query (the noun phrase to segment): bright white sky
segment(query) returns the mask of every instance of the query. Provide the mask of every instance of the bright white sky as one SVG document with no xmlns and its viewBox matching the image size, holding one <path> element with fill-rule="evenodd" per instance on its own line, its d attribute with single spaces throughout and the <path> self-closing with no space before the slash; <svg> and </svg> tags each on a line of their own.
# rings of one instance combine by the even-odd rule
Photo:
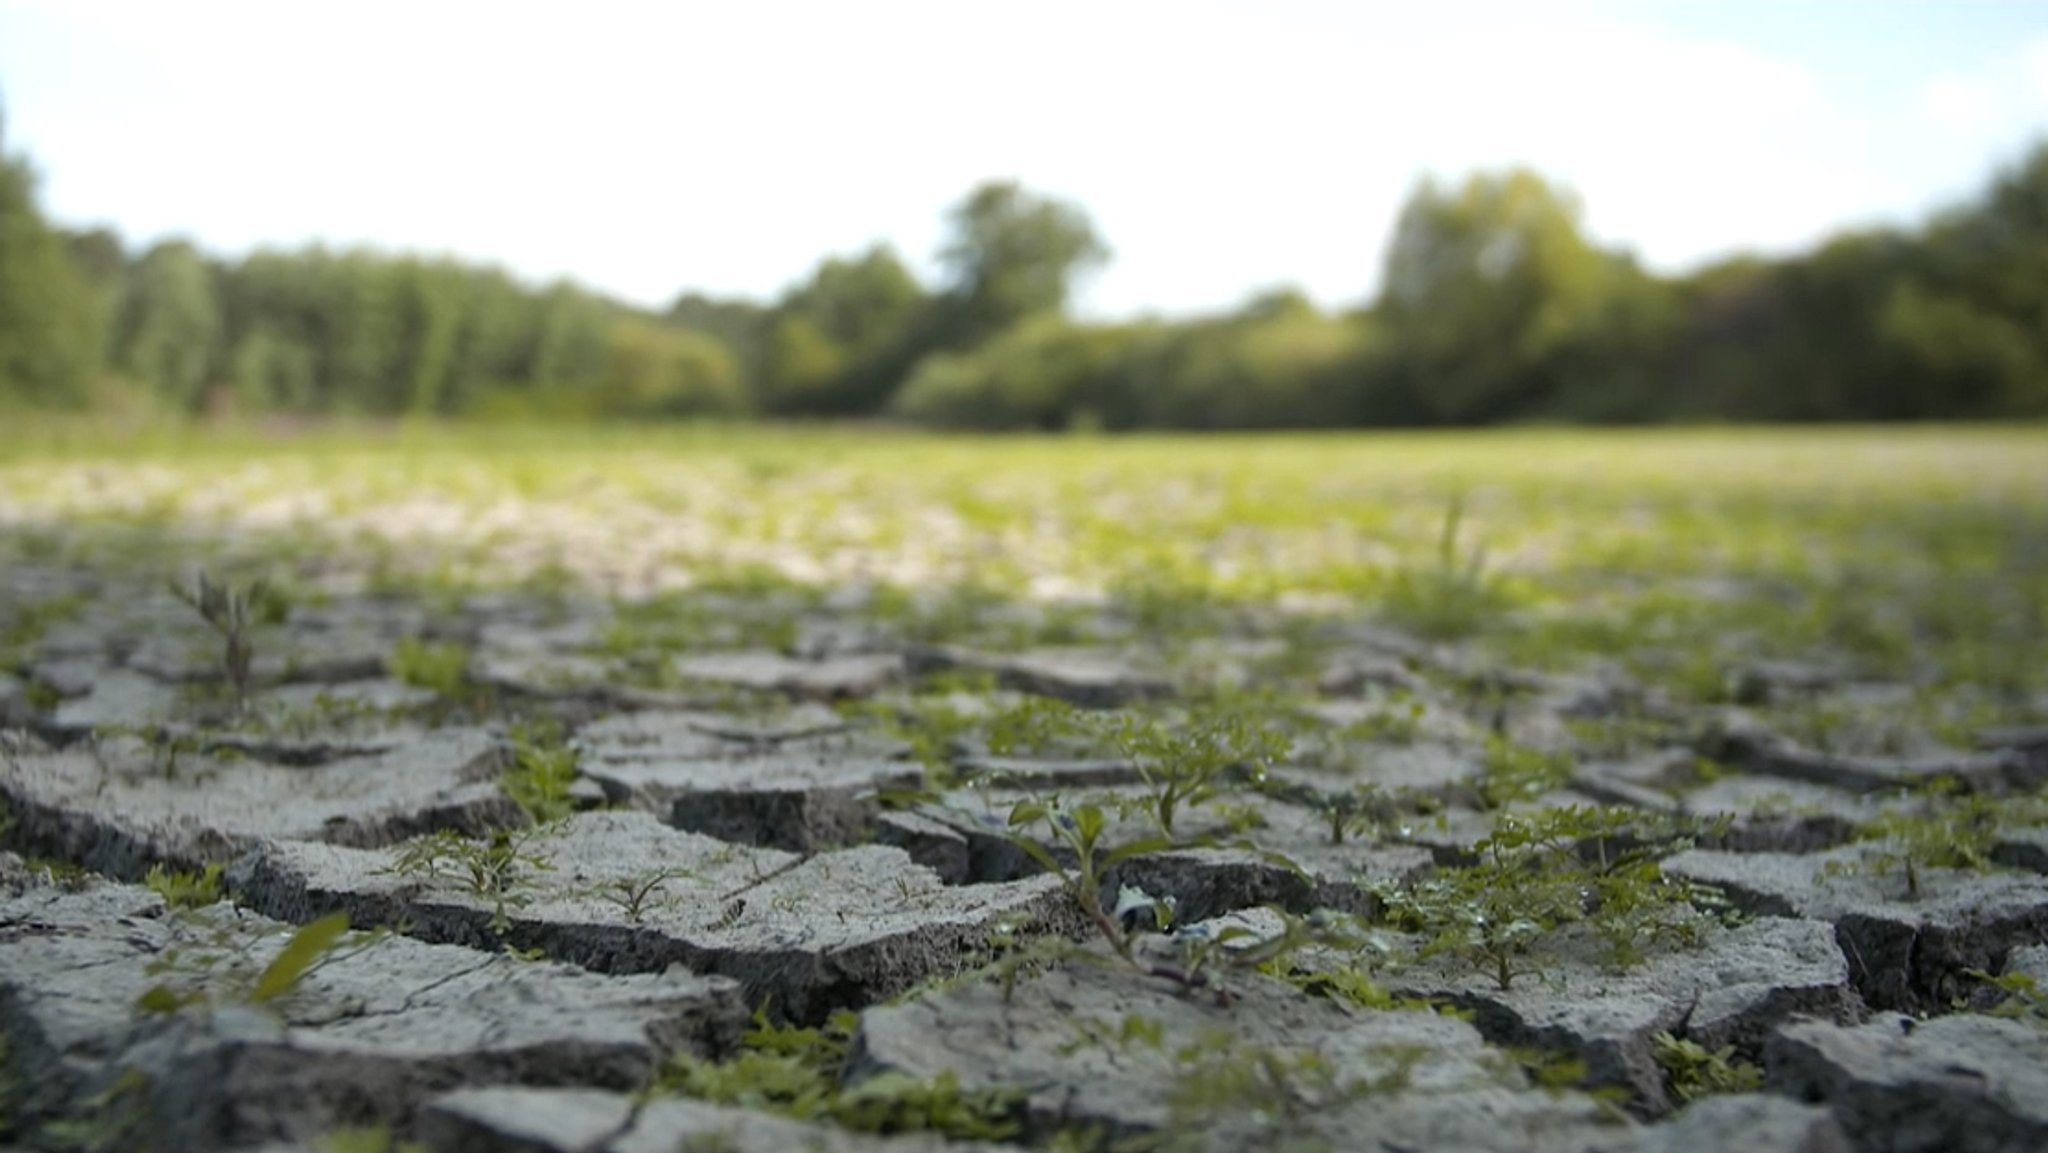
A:
<svg viewBox="0 0 2048 1153">
<path fill-rule="evenodd" d="M 181 234 L 220 254 L 320 240 L 494 260 L 533 280 L 562 275 L 654 307 L 687 290 L 770 298 L 824 257 L 885 238 L 928 275 L 946 209 L 982 178 L 1009 177 L 1084 205 L 1116 253 L 1081 298 L 1088 314 L 1183 313 L 1236 306 L 1257 289 L 1293 283 L 1330 306 L 1368 296 L 1399 204 L 1417 177 L 1525 162 L 1581 192 L 1592 232 L 1669 271 L 1738 249 L 1789 250 L 1851 222 L 1906 221 L 1973 191 L 2048 127 L 2048 4 L 1904 2 L 1476 3 L 1135 0 L 976 2 L 462 3 L 0 0 L 0 84 L 6 145 L 37 163 L 45 207 L 67 225 L 112 224 L 135 243 Z"/>
</svg>

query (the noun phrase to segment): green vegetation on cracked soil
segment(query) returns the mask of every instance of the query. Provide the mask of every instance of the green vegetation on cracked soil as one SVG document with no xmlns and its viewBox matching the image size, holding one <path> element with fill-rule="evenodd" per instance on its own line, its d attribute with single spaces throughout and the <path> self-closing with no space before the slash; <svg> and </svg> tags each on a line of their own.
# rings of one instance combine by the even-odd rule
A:
<svg viewBox="0 0 2048 1153">
<path fill-rule="evenodd" d="M 1425 636 L 1456 637 L 1513 664 L 1555 667 L 1603 656 L 1692 699 L 1727 698 L 1744 660 L 1793 657 L 1960 691 L 1950 708 L 1992 710 L 2039 687 L 2040 662 L 2025 659 L 2048 635 L 2048 433 L 2030 429 L 1772 430 L 986 440 L 828 431 L 465 431 L 321 432 L 283 443 L 232 432 L 161 433 L 92 450 L 77 440 L 11 444 L 0 462 L 5 559 L 211 565 L 318 588 L 339 565 L 369 576 L 374 587 L 447 597 L 508 582 L 560 596 L 582 584 L 633 599 L 690 585 L 747 608 L 668 630 L 676 644 L 793 642 L 788 620 L 823 589 L 865 588 L 877 623 L 903 637 L 1007 644 L 1215 632 L 1251 605 L 1374 617 Z M 411 650 L 398 662 L 421 683 L 452 684 L 454 652 Z M 1109 593 L 1119 611 L 1077 619 L 1068 599 Z M 34 605 L 0 623 L 12 641 L 38 628 Z"/>
<path fill-rule="evenodd" d="M 1536 988 L 1571 959 L 1557 943 L 1590 939 L 1611 969 L 1700 944 L 1727 920 L 1714 892 L 1663 873 L 1664 856 L 1725 834 L 1728 825 L 1555 800 L 1591 765 L 1705 748 L 1709 718 L 1736 709 L 1809 750 L 1844 755 L 1964 752 L 1984 730 L 2048 720 L 2048 431 L 1955 429 L 974 440 L 821 430 L 484 432 L 412 428 L 315 433 L 284 445 L 225 431 L 90 448 L 11 445 L 0 458 L 0 564 L 56 574 L 236 573 L 243 581 L 186 588 L 209 671 L 239 702 L 181 730 L 138 728 L 165 779 L 228 733 L 318 732 L 359 720 L 488 722 L 504 739 L 499 781 L 533 827 L 414 839 L 393 872 L 488 901 L 498 930 L 553 871 L 545 831 L 575 807 L 583 704 L 547 711 L 486 680 L 488 644 L 451 620 L 567 629 L 604 686 L 773 722 L 800 706 L 773 690 L 712 686 L 678 669 L 679 659 L 738 648 L 793 653 L 1095 646 L 1122 654 L 1164 691 L 1121 708 L 1083 708 L 1019 691 L 1001 672 L 913 660 L 908 680 L 835 704 L 848 729 L 900 742 L 925 779 L 882 800 L 933 808 L 979 794 L 991 834 L 1066 883 L 1091 944 L 990 942 L 1003 979 L 1087 953 L 1220 1004 L 1255 973 L 1369 1012 L 1431 1007 L 1388 991 L 1423 970 L 1503 991 Z M 1020 1104 L 937 1078 L 840 1083 L 851 1024 L 808 1029 L 762 1021 L 728 1061 L 678 1059 L 663 1088 L 883 1132 L 924 1127 L 977 1138 L 1014 1135 Z M 1121 874 L 1165 850 L 1248 850 L 1303 885 L 1309 870 L 1271 847 L 1279 807 L 1308 815 L 1289 852 L 1428 849 L 1433 865 L 1401 878 L 1346 877 L 1361 913 L 1285 911 L 1278 935 L 1231 928 L 1150 949 L 1180 911 Z M 417 606 L 426 619 L 380 650 L 385 675 L 433 703 L 371 707 L 336 696 L 274 704 L 261 673 L 282 619 L 356 597 Z M 1910 897 L 1924 868 L 1991 868 L 2005 833 L 2041 824 L 2039 797 L 1930 788 L 1843 834 L 1872 844 L 1859 869 L 1898 874 Z M 1319 1067 L 1309 1055 L 1219 1045 L 1177 1068 L 1189 1102 L 1272 1095 L 1308 1110 L 1390 1087 Z M 0 607 L 0 673 L 29 673 L 27 707 L 51 713 L 60 687 L 32 680 L 44 639 L 117 607 L 55 586 Z M 1664 1036 L 1655 1051 L 1677 1098 L 1752 1088 L 1755 1055 Z M 265 974 L 242 958 L 192 952 L 151 1008 L 253 997 Z M 1607 671 L 1630 693 L 1541 731 L 1516 726 L 1548 673 Z M 976 760 L 1012 757 L 1128 765 L 1131 779 L 1116 787 L 1020 788 Z M 662 906 L 674 872 L 655 868 L 592 893 L 635 924 Z M 1468 775 L 1416 785 L 1374 778 L 1389 759 L 1454 750 Z M 218 871 L 150 877 L 169 904 L 202 911 L 219 892 Z M 1692 755 L 1649 787 L 1676 795 L 1742 770 Z M 2033 987 L 1987 973 L 2011 1013 L 2040 1015 Z M 1554 1052 L 1535 1082 L 1579 1082 Z"/>
</svg>

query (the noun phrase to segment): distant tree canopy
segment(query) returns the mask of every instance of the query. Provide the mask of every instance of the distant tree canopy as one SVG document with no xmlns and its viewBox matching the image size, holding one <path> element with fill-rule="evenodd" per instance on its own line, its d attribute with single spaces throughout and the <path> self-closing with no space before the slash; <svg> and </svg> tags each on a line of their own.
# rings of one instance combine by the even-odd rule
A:
<svg viewBox="0 0 2048 1153">
<path fill-rule="evenodd" d="M 70 259 L 64 239 L 41 219 L 34 200 L 34 175 L 25 161 L 8 155 L 0 147 L 0 395 L 11 394 L 31 404 L 78 407 L 88 403 L 105 317 L 77 263 Z"/>
<path fill-rule="evenodd" d="M 698 417 L 865 418 L 984 429 L 1274 428 L 1569 421 L 1977 419 L 2048 416 L 2048 143 L 1994 177 L 1982 194 L 1916 227 L 1846 233 L 1796 257 L 1728 259 L 1680 277 L 1657 277 L 1586 236 L 1577 197 L 1526 168 L 1418 182 L 1397 218 L 1376 301 L 1333 315 L 1291 289 L 1264 292 L 1229 314 L 1175 321 L 1077 323 L 1067 314 L 1077 283 L 1109 258 L 1109 248 L 1081 208 L 1003 180 L 976 187 L 947 213 L 939 283 L 927 286 L 887 244 L 829 257 L 770 304 L 685 294 L 657 315 L 565 283 L 531 286 L 496 268 L 445 260 L 316 247 L 219 260 L 177 240 L 132 253 L 108 230 L 63 232 L 40 216 L 27 161 L 0 152 L 0 405 L 84 408 L 134 398 L 181 411 L 653 419 Z"/>
</svg>

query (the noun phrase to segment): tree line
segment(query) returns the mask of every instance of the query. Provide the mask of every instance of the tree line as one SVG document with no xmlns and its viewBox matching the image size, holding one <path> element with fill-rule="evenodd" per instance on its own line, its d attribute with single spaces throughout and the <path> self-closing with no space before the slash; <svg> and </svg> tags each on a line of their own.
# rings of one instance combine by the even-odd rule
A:
<svg viewBox="0 0 2048 1153">
<path fill-rule="evenodd" d="M 2048 143 L 1993 176 L 1980 194 L 1916 226 L 1849 231 L 1791 258 L 1731 258 L 1678 277 L 1658 276 L 1587 237 L 1576 197 L 1526 168 L 1418 184 L 1400 212 L 1375 300 L 1329 313 L 1294 291 L 1264 292 L 1231 313 L 1191 319 L 1082 324 L 1067 314 L 1076 279 L 1108 260 L 1110 248 L 1081 209 L 1004 181 L 977 187 L 950 211 L 939 284 L 924 284 L 887 245 L 828 258 L 772 303 L 684 294 L 662 313 L 632 307 L 567 282 L 534 287 L 497 268 L 450 260 L 314 247 L 221 260 L 177 240 L 134 251 L 110 231 L 59 229 L 40 215 L 27 160 L 0 152 L 0 405 L 85 409 L 138 401 L 188 412 L 619 418 L 711 417 L 884 418 L 940 426 L 1000 429 L 1411 426 L 1563 421 L 1983 419 L 2048 415 Z"/>
</svg>

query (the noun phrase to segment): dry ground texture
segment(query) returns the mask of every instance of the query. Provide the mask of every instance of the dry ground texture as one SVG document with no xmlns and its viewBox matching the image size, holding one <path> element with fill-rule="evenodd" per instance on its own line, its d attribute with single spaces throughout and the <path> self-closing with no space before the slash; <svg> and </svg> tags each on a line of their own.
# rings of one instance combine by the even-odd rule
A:
<svg viewBox="0 0 2048 1153">
<path fill-rule="evenodd" d="M 841 431 L 354 428 L 154 433 L 58 423 L 19 426 L 0 447 L 0 1144 L 38 1149 L 851 1150 L 2034 1150 L 2048 1143 L 2048 452 L 2044 429 L 1730 430 L 987 440 Z"/>
</svg>

